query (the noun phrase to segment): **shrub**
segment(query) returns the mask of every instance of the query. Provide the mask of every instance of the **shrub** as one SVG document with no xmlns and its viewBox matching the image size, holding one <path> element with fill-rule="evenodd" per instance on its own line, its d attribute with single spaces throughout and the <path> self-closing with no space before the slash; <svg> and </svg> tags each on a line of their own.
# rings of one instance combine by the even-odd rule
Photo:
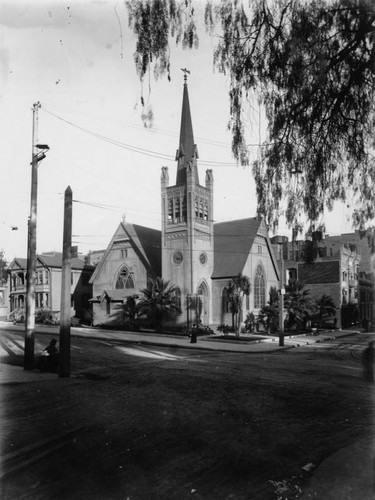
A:
<svg viewBox="0 0 375 500">
<path fill-rule="evenodd" d="M 35 313 L 35 322 L 41 324 L 47 324 L 52 325 L 50 324 L 55 324 L 54 316 L 51 310 L 50 309 L 40 308 L 42 309 L 37 309 Z"/>
</svg>

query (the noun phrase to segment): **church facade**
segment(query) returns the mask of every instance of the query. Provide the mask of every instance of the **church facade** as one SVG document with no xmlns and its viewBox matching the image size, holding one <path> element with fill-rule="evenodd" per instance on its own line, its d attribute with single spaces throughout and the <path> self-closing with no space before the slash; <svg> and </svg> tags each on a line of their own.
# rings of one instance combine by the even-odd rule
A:
<svg viewBox="0 0 375 500">
<path fill-rule="evenodd" d="M 187 83 L 184 82 L 179 145 L 176 154 L 177 170 L 175 182 L 171 183 L 168 167 L 161 167 L 161 198 L 162 224 L 161 231 L 123 222 L 119 226 L 91 279 L 93 287 L 93 324 L 105 324 L 111 320 L 111 312 L 116 303 L 123 302 L 129 295 L 141 295 L 141 290 L 146 287 L 148 278 L 161 277 L 177 287 L 183 313 L 176 321 L 181 325 L 190 325 L 196 321 L 206 325 L 231 324 L 232 319 L 225 290 L 229 281 L 240 273 L 249 277 L 251 282 L 251 292 L 243 304 L 244 318 L 249 311 L 256 314 L 263 305 L 267 303 L 270 287 L 279 287 L 279 271 L 264 221 L 256 217 L 218 223 L 214 223 L 213 205 L 214 199 L 214 182 L 212 169 L 206 171 L 204 185 L 200 184 L 198 172 L 198 149 L 194 139 Z"/>
</svg>

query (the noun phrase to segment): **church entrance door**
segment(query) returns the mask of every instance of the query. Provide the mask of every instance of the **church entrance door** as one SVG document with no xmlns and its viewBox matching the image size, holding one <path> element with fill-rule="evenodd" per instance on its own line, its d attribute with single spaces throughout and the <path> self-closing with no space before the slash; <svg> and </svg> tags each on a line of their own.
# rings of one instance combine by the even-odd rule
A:
<svg viewBox="0 0 375 500">
<path fill-rule="evenodd" d="M 199 323 L 207 325 L 209 324 L 209 293 L 207 285 L 204 281 L 199 286 L 197 291 L 198 297 L 197 318 Z"/>
</svg>

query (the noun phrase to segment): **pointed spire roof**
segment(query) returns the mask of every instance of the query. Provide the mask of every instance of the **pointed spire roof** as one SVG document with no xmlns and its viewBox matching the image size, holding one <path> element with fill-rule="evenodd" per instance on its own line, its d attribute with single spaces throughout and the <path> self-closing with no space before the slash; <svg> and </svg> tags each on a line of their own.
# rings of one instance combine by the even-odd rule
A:
<svg viewBox="0 0 375 500">
<path fill-rule="evenodd" d="M 176 185 L 180 185 L 186 183 L 186 172 L 189 162 L 193 162 L 193 166 L 195 173 L 196 182 L 199 184 L 198 174 L 196 160 L 198 157 L 197 147 L 194 142 L 194 138 L 190 108 L 187 83 L 185 78 L 183 93 L 183 98 L 180 131 L 179 148 L 176 153 L 176 161 L 178 161 L 176 181 Z"/>
</svg>

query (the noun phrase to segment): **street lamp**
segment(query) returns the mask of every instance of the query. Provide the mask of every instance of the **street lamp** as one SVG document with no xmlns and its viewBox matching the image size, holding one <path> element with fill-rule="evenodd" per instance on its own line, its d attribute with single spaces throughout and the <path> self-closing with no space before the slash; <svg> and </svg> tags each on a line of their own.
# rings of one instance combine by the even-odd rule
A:
<svg viewBox="0 0 375 500">
<path fill-rule="evenodd" d="M 30 214 L 28 228 L 27 274 L 26 307 L 25 339 L 24 362 L 24 370 L 32 370 L 34 367 L 34 341 L 35 319 L 35 287 L 36 265 L 36 236 L 37 214 L 37 196 L 38 174 L 38 163 L 46 157 L 45 152 L 49 150 L 48 144 L 37 144 L 38 111 L 41 106 L 39 102 L 33 104 L 32 154 L 31 189 Z"/>
</svg>

